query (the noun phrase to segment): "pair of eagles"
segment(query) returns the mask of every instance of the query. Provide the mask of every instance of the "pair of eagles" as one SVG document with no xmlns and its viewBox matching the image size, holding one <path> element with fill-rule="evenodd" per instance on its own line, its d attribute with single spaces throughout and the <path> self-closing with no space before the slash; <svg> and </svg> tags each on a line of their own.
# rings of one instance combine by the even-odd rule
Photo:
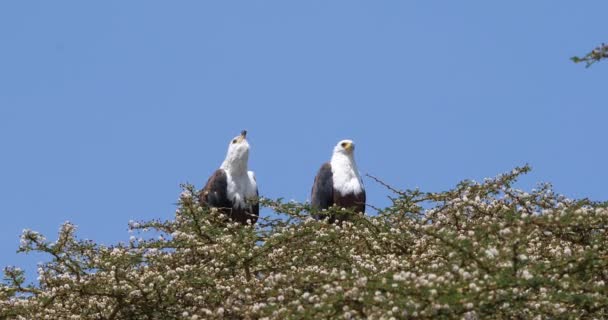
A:
<svg viewBox="0 0 608 320">
<path fill-rule="evenodd" d="M 217 169 L 209 179 L 200 194 L 200 202 L 210 207 L 219 209 L 234 221 L 244 224 L 257 222 L 259 214 L 259 205 L 256 200 L 259 194 L 254 173 L 248 170 L 249 145 L 246 139 L 247 131 L 242 131 L 240 135 L 231 140 L 226 157 L 219 169 Z M 342 140 L 334 147 L 333 154 L 330 161 L 322 165 L 315 178 L 311 195 L 311 206 L 318 210 L 327 209 L 333 205 L 354 210 L 358 212 L 365 212 L 366 194 L 354 158 L 355 144 L 350 140 Z M 321 219 L 327 218 L 324 214 L 318 214 L 314 218 Z M 330 217 L 331 222 L 337 219 Z"/>
</svg>

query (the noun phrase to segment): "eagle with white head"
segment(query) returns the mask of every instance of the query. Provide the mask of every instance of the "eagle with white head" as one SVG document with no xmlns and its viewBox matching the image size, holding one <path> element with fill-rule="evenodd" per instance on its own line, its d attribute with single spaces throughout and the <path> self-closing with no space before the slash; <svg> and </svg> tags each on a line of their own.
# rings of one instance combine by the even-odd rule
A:
<svg viewBox="0 0 608 320">
<path fill-rule="evenodd" d="M 315 178 L 311 194 L 311 204 L 313 208 L 320 210 L 326 209 L 334 205 L 359 212 L 365 213 L 366 194 L 354 157 L 355 143 L 350 140 L 342 140 L 334 147 L 333 154 L 330 161 L 322 165 Z M 325 219 L 327 216 L 321 213 L 314 217 L 318 219 Z M 330 223 L 339 220 L 344 220 L 334 217 L 330 217 Z"/>
<path fill-rule="evenodd" d="M 247 224 L 248 220 L 253 225 L 257 220 L 259 215 L 258 190 L 254 172 L 248 170 L 248 160 L 250 147 L 246 138 L 247 131 L 243 130 L 240 135 L 231 140 L 226 157 L 219 169 L 217 169 L 209 179 L 200 194 L 200 202 L 205 204 L 212 208 L 217 208 L 234 221 L 243 224 Z"/>
</svg>

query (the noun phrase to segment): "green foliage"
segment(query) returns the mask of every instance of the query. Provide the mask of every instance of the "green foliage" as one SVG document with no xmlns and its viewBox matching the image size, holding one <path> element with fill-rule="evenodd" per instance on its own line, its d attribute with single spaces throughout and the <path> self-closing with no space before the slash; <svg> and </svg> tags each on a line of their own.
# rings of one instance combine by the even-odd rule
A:
<svg viewBox="0 0 608 320">
<path fill-rule="evenodd" d="M 575 63 L 579 63 L 584 62 L 587 68 L 595 63 L 607 58 L 608 58 L 608 45 L 602 44 L 584 56 L 582 57 L 575 56 L 570 59 Z"/>
<path fill-rule="evenodd" d="M 594 203 L 587 200 L 571 200 L 554 193 L 547 184 L 527 193 L 511 186 L 519 175 L 530 170 L 524 167 L 481 183 L 466 180 L 447 192 L 427 193 L 416 190 L 399 191 L 387 186 L 393 194 L 392 205 L 370 216 L 333 208 L 327 213 L 348 215 L 349 219 L 339 225 L 311 219 L 309 205 L 260 198 L 261 205 L 272 209 L 275 214 L 262 218 L 254 227 L 231 223 L 215 210 L 201 206 L 193 186 L 185 186 L 173 221 L 130 222 L 133 235 L 128 244 L 104 246 L 75 238 L 75 225 L 68 223 L 62 225 L 57 242 L 50 242 L 36 232 L 24 231 L 20 251 L 45 252 L 51 260 L 39 266 L 39 283 L 26 286 L 22 271 L 16 268 L 5 268 L 4 284 L 0 285 L 0 319 L 419 319 L 531 319 L 535 317 L 557 319 L 608 318 L 608 238 L 606 234 L 608 211 L 605 203 Z"/>
</svg>

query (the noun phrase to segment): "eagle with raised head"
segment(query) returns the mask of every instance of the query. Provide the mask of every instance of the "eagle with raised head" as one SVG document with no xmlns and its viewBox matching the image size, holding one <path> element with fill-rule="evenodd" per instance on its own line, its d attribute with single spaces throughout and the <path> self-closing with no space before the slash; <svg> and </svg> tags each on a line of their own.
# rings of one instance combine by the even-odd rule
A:
<svg viewBox="0 0 608 320">
<path fill-rule="evenodd" d="M 200 202 L 205 204 L 212 208 L 217 208 L 224 214 L 234 221 L 244 224 L 254 224 L 257 220 L 259 215 L 258 190 L 254 172 L 248 170 L 248 160 L 250 147 L 246 138 L 247 131 L 243 130 L 240 135 L 232 139 L 229 144 L 226 157 L 219 169 L 217 169 L 209 179 L 200 194 Z"/>
</svg>

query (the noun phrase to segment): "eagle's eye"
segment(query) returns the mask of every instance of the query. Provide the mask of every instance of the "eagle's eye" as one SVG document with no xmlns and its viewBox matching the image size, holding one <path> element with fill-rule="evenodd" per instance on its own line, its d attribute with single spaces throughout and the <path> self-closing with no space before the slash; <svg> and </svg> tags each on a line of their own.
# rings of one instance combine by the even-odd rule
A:
<svg viewBox="0 0 608 320">
<path fill-rule="evenodd" d="M 233 139 L 232 142 L 232 144 L 235 144 L 237 141 L 237 139 Z"/>
<path fill-rule="evenodd" d="M 344 142 L 340 144 L 342 145 L 341 146 L 344 148 L 348 145 L 346 144 L 348 143 Z"/>
</svg>

